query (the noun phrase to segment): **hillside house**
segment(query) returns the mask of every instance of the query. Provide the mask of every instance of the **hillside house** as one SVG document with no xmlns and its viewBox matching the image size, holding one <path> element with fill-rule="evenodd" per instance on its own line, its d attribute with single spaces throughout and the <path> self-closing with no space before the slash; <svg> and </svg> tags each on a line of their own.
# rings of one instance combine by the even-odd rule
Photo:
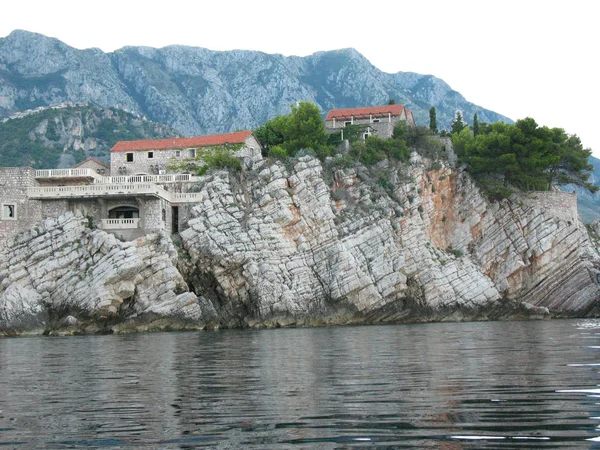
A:
<svg viewBox="0 0 600 450">
<path fill-rule="evenodd" d="M 30 228 L 47 217 L 55 217 L 67 211 L 78 212 L 87 217 L 93 225 L 112 233 L 125 240 L 130 240 L 162 229 L 175 234 L 186 226 L 192 208 L 202 200 L 200 193 L 190 192 L 190 188 L 199 178 L 189 173 L 178 173 L 168 168 L 172 163 L 196 157 L 197 153 L 213 147 L 231 144 L 236 150 L 236 154 L 248 164 L 252 161 L 261 159 L 261 147 L 250 130 L 227 134 L 173 139 L 118 142 L 111 150 L 111 167 L 92 157 L 70 169 L 37 170 L 30 168 L 0 168 L 0 246 L 15 232 Z"/>
<path fill-rule="evenodd" d="M 365 125 L 362 135 L 363 139 L 370 136 L 377 136 L 384 139 L 392 138 L 394 126 L 399 122 L 404 121 L 408 126 L 415 127 L 416 125 L 412 111 L 401 104 L 397 105 L 389 105 L 351 108 L 330 110 L 327 115 L 325 121 L 325 127 L 328 132 L 336 132 L 341 130 L 343 139 L 343 129 L 349 125 Z"/>
<path fill-rule="evenodd" d="M 187 160 L 196 158 L 198 153 L 208 148 L 220 146 L 242 146 L 236 153 L 245 160 L 249 158 L 253 160 L 261 157 L 261 146 L 251 131 L 241 131 L 232 133 L 184 138 L 174 138 L 155 140 L 119 141 L 111 150 L 111 165 L 110 170 L 113 176 L 140 174 L 166 174 L 170 172 L 169 166 Z"/>
</svg>

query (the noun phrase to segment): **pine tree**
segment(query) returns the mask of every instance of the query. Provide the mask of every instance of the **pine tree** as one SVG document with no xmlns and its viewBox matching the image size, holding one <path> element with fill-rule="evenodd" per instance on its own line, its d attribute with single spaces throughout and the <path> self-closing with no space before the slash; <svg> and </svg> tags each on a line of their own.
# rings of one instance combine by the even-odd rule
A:
<svg viewBox="0 0 600 450">
<path fill-rule="evenodd" d="M 476 111 L 474 114 L 473 121 L 473 123 L 472 127 L 474 136 L 480 135 L 479 134 L 480 130 L 479 129 L 479 125 L 477 113 Z"/>
<path fill-rule="evenodd" d="M 429 123 L 429 127 L 432 133 L 437 134 L 438 132 L 436 116 L 436 111 L 435 107 L 432 106 L 429 111 L 429 118 L 430 122 Z"/>
<path fill-rule="evenodd" d="M 459 132 L 466 127 L 465 121 L 464 123 L 463 118 L 461 111 L 456 111 L 456 115 L 454 120 L 452 121 L 451 132 L 453 134 L 461 133 Z"/>
</svg>

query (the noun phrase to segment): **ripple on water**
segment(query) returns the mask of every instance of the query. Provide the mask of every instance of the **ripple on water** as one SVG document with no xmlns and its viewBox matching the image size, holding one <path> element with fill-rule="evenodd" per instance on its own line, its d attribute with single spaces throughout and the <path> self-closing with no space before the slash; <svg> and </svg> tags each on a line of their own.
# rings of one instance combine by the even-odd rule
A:
<svg viewBox="0 0 600 450">
<path fill-rule="evenodd" d="M 52 338 L 0 339 L 0 446 L 59 448 L 109 447 L 178 448 L 216 447 L 229 448 L 356 448 L 360 447 L 429 448 L 589 448 L 599 441 L 600 408 L 598 404 L 599 387 L 597 331 L 600 320 L 408 325 L 306 329 Z"/>
</svg>

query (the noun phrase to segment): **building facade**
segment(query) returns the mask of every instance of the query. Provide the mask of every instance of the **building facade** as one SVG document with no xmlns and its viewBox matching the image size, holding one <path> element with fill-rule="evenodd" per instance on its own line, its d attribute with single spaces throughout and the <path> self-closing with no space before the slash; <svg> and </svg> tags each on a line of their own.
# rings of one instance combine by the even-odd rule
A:
<svg viewBox="0 0 600 450">
<path fill-rule="evenodd" d="M 177 138 L 154 140 L 124 141 L 118 142 L 111 150 L 111 160 L 110 171 L 113 176 L 126 175 L 133 175 L 164 174 L 184 171 L 184 169 L 173 169 L 174 166 L 180 166 L 188 162 L 193 163 L 199 154 L 212 148 L 229 146 L 237 149 L 236 154 L 244 160 L 260 158 L 261 154 L 261 146 L 251 131 L 242 131 L 232 133 L 185 138 Z"/>
<path fill-rule="evenodd" d="M 383 139 L 388 139 L 392 137 L 394 127 L 398 122 L 403 121 L 410 127 L 416 126 L 412 111 L 407 108 L 403 105 L 391 105 L 351 108 L 330 110 L 326 116 L 325 125 L 327 131 L 331 133 L 341 131 L 343 140 L 343 129 L 351 125 L 365 125 L 361 132 L 361 136 L 363 139 L 370 136 L 377 136 Z"/>
<path fill-rule="evenodd" d="M 0 246 L 16 232 L 30 228 L 47 217 L 55 217 L 67 211 L 76 212 L 88 218 L 90 225 L 112 233 L 124 240 L 130 240 L 161 229 L 174 234 L 185 228 L 192 208 L 202 200 L 201 195 L 190 191 L 190 187 L 198 181 L 198 177 L 170 167 L 181 166 L 178 162 L 191 161 L 198 164 L 195 158 L 201 152 L 221 146 L 230 146 L 238 157 L 248 164 L 262 158 L 260 144 L 250 131 L 228 134 L 164 140 L 126 141 L 117 143 L 111 151 L 111 167 L 92 157 L 70 169 L 37 170 L 30 168 L 0 168 Z"/>
</svg>

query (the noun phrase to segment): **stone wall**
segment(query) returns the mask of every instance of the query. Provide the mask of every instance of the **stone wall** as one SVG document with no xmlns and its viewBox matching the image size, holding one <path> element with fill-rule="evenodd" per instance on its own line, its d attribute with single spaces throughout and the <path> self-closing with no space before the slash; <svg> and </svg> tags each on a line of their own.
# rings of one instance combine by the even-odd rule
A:
<svg viewBox="0 0 600 450">
<path fill-rule="evenodd" d="M 173 148 L 166 150 L 150 150 L 123 152 L 111 152 L 111 166 L 110 171 L 112 176 L 127 175 L 134 175 L 139 173 L 150 174 L 156 174 L 158 170 L 168 170 L 168 166 L 175 162 L 182 161 L 190 157 L 189 149 L 174 150 Z M 133 162 L 127 162 L 127 154 L 133 154 Z M 152 159 L 148 156 L 152 153 Z"/>
<path fill-rule="evenodd" d="M 94 158 L 89 158 L 73 167 L 76 168 L 87 168 L 92 169 L 101 175 L 106 176 L 110 176 L 110 167 L 101 161 Z"/>
<path fill-rule="evenodd" d="M 200 152 L 207 148 L 188 148 L 186 149 L 144 150 L 125 152 L 111 152 L 111 166 L 110 171 L 112 176 L 127 175 L 134 175 L 139 173 L 152 174 L 156 174 L 158 170 L 164 170 L 168 173 L 179 172 L 176 170 L 169 170 L 169 166 L 173 164 L 182 163 L 187 159 L 193 158 Z M 244 147 L 238 151 L 239 156 L 248 159 L 255 160 L 261 156 L 261 146 L 254 136 L 250 135 L 246 141 Z M 133 162 L 127 162 L 127 154 L 133 154 Z"/>
<path fill-rule="evenodd" d="M 370 123 L 369 119 L 361 119 L 359 120 L 355 119 L 353 125 L 365 125 L 365 133 L 368 127 L 372 135 L 385 139 L 390 139 L 393 135 L 393 128 L 399 121 L 398 116 L 392 116 L 392 121 L 390 122 L 387 118 L 383 119 L 379 122 Z M 339 132 L 345 128 L 343 121 L 336 121 L 335 128 L 333 125 L 333 121 L 326 121 L 326 132 L 330 133 Z"/>
<path fill-rule="evenodd" d="M 41 200 L 41 220 L 48 218 L 55 218 L 69 210 L 69 200 L 63 199 L 58 200 Z"/>
<path fill-rule="evenodd" d="M 146 232 L 149 233 L 161 230 L 166 230 L 170 232 L 171 220 L 171 204 L 163 199 L 152 198 L 143 201 L 143 226 Z"/>
<path fill-rule="evenodd" d="M 30 228 L 36 223 L 42 220 L 42 213 L 41 202 L 38 200 L 30 200 L 27 196 L 27 188 L 39 185 L 34 178 L 35 170 L 31 168 L 10 168 L 0 167 L 0 247 L 4 245 L 9 236 L 18 231 Z"/>
</svg>

